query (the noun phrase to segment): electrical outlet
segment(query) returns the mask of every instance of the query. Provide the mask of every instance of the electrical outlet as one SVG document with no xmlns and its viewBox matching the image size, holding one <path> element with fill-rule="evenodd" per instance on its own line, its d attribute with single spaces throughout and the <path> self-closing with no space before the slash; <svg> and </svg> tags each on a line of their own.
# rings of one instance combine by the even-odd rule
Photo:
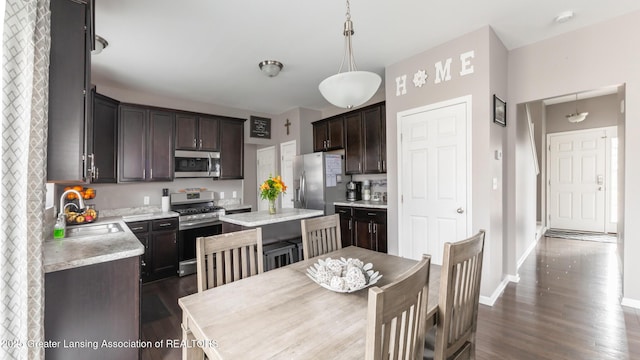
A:
<svg viewBox="0 0 640 360">
<path fill-rule="evenodd" d="M 234 198 L 234 200 L 237 196 L 237 191 L 233 191 L 232 194 L 232 198 Z"/>
<path fill-rule="evenodd" d="M 145 205 L 149 205 L 149 196 L 144 196 L 143 200 L 143 204 Z"/>
<path fill-rule="evenodd" d="M 219 195 L 220 199 L 224 199 L 224 192 L 220 192 Z"/>
</svg>

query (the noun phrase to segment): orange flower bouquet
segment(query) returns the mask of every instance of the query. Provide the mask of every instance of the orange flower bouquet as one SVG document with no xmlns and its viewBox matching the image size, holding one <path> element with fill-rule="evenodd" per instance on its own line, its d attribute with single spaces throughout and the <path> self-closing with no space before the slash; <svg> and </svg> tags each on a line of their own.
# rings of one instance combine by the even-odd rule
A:
<svg viewBox="0 0 640 360">
<path fill-rule="evenodd" d="M 276 212 L 275 201 L 281 193 L 286 193 L 287 186 L 283 182 L 280 176 L 273 177 L 271 176 L 261 184 L 260 188 L 261 194 L 261 198 L 269 201 L 269 211 L 272 215 Z"/>
</svg>

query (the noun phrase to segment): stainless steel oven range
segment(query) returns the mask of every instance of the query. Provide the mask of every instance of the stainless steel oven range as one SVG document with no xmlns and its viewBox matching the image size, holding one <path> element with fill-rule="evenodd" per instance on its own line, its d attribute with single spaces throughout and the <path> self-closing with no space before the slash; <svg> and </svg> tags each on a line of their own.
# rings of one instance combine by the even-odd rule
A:
<svg viewBox="0 0 640 360">
<path fill-rule="evenodd" d="M 201 192 L 195 192 L 173 193 L 170 196 L 170 206 L 171 210 L 179 213 L 179 238 L 178 245 L 179 267 L 178 272 L 179 276 L 185 276 L 196 272 L 196 254 L 195 245 L 197 237 L 216 235 L 221 233 L 222 226 L 219 217 L 225 213 L 223 208 L 215 205 L 214 200 L 214 192 L 210 191 L 203 191 Z"/>
</svg>

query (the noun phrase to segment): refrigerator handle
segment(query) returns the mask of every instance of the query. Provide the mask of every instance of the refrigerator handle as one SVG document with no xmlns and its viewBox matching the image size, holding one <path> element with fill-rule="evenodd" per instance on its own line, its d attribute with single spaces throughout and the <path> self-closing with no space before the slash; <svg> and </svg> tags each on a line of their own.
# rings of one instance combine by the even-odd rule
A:
<svg viewBox="0 0 640 360">
<path fill-rule="evenodd" d="M 302 208 L 306 208 L 307 207 L 306 200 L 306 193 L 305 195 L 306 189 L 306 177 L 304 172 L 303 172 L 300 179 L 300 202 L 302 206 Z"/>
</svg>

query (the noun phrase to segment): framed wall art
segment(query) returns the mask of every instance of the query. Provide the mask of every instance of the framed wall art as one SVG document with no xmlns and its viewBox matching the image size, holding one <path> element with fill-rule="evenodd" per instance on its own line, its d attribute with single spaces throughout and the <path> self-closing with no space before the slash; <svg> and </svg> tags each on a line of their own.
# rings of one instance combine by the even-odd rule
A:
<svg viewBox="0 0 640 360">
<path fill-rule="evenodd" d="M 501 99 L 494 94 L 493 101 L 493 122 L 501 126 L 506 127 L 506 103 Z"/>
<path fill-rule="evenodd" d="M 266 118 L 254 116 L 250 116 L 250 137 L 256 138 L 271 139 L 271 118 Z"/>
</svg>

